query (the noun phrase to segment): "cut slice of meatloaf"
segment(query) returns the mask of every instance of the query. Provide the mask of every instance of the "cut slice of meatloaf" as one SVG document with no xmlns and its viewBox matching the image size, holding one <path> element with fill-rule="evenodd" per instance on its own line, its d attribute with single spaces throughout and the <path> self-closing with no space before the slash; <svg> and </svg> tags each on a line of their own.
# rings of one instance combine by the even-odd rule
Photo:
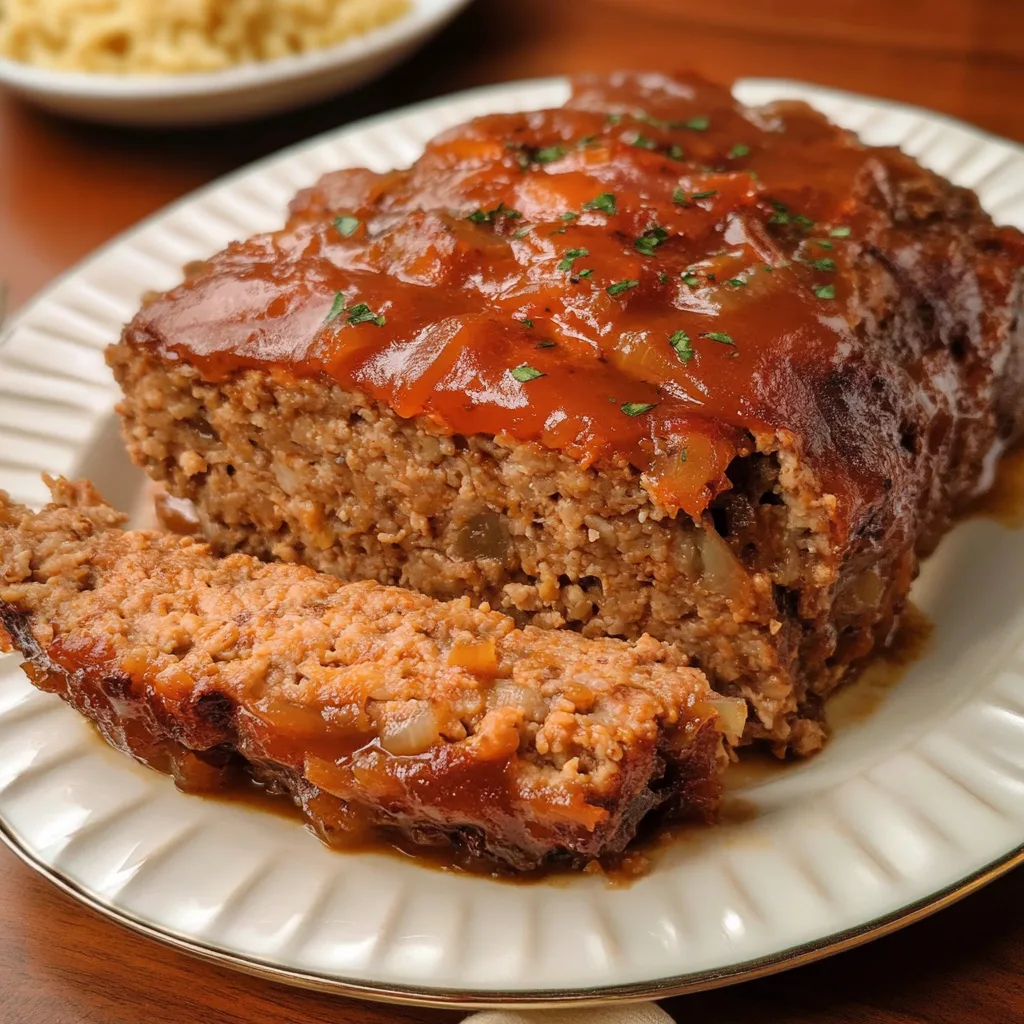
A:
<svg viewBox="0 0 1024 1024">
<path fill-rule="evenodd" d="M 868 147 L 801 103 L 745 109 L 724 89 L 690 78 L 622 74 L 580 81 L 563 109 L 484 117 L 441 135 L 406 172 L 338 171 L 296 197 L 284 229 L 237 243 L 188 272 L 185 283 L 146 302 L 108 357 L 125 394 L 120 409 L 131 457 L 178 497 L 191 500 L 215 549 L 307 563 L 345 579 L 370 578 L 446 598 L 466 594 L 537 626 L 571 626 L 589 637 L 650 635 L 683 645 L 723 693 L 744 696 L 753 708 L 746 737 L 805 754 L 823 741 L 822 701 L 859 661 L 891 637 L 917 567 L 968 500 L 989 485 L 997 458 L 1020 433 L 1024 406 L 1023 242 L 1017 230 L 994 227 L 973 194 L 928 172 L 898 150 Z"/>
<path fill-rule="evenodd" d="M 349 584 L 299 565 L 267 564 L 241 553 L 217 560 L 204 543 L 172 534 L 121 531 L 122 519 L 86 485 L 54 484 L 54 503 L 37 515 L 0 497 L 0 649 L 20 649 L 30 678 L 94 720 L 109 743 L 149 763 L 173 769 L 186 786 L 216 786 L 224 769 L 242 763 L 253 776 L 291 794 L 329 840 L 350 841 L 371 829 L 414 843 L 445 844 L 515 870 L 555 861 L 578 863 L 622 851 L 650 810 L 708 820 L 716 811 L 726 732 L 734 742 L 743 730 L 744 702 L 719 698 L 677 648 L 646 637 L 634 643 L 529 627 L 520 631 L 508 616 L 471 606 L 466 598 L 447 603 L 372 582 Z"/>
</svg>

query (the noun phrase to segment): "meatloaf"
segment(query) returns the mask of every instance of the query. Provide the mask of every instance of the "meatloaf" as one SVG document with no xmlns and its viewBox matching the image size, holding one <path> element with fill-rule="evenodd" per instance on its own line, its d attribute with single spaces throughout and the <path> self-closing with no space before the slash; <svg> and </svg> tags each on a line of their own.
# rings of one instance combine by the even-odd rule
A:
<svg viewBox="0 0 1024 1024">
<path fill-rule="evenodd" d="M 989 485 L 998 455 L 1020 435 L 1024 405 L 1024 239 L 1015 229 L 995 227 L 973 194 L 927 171 L 897 149 L 871 148 L 801 103 L 739 106 L 728 90 L 690 77 L 621 74 L 580 80 L 564 108 L 482 117 L 438 137 L 408 171 L 339 170 L 297 195 L 284 228 L 243 241 L 187 271 L 183 284 L 148 300 L 108 355 L 125 395 L 120 408 L 131 457 L 179 498 L 191 500 L 215 549 L 308 564 L 347 580 L 369 578 L 444 598 L 465 594 L 536 626 L 573 628 L 588 637 L 651 635 L 690 651 L 721 693 L 746 697 L 752 708 L 745 739 L 769 741 L 777 752 L 811 753 L 824 739 L 822 701 L 870 652 L 890 639 L 919 564 L 966 502 Z"/>
<path fill-rule="evenodd" d="M 743 701 L 719 699 L 676 647 L 646 637 L 634 643 L 529 627 L 520 631 L 510 618 L 460 599 L 447 603 L 372 582 L 349 584 L 299 565 L 269 564 L 240 553 L 217 560 L 204 543 L 170 533 L 124 532 L 118 515 L 87 485 L 54 484 L 55 503 L 36 515 L 0 496 L 0 649 L 19 648 L 35 685 L 58 694 L 97 724 L 108 742 L 154 765 L 173 769 L 185 786 L 211 788 L 240 763 L 255 777 L 292 795 L 327 838 L 348 843 L 374 829 L 418 844 L 452 844 L 468 855 L 520 870 L 557 860 L 577 864 L 623 850 L 649 810 L 709 819 L 716 809 L 725 738 L 739 739 L 745 713 Z"/>
</svg>

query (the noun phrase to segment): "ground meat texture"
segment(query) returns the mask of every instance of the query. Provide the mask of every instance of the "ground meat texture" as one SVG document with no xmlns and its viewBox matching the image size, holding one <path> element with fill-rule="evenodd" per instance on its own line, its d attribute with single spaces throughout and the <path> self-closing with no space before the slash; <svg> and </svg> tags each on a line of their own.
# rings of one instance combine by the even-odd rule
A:
<svg viewBox="0 0 1024 1024">
<path fill-rule="evenodd" d="M 725 90 L 696 79 L 623 74 L 579 81 L 565 109 L 481 118 L 436 139 L 412 169 L 382 175 L 340 170 L 298 195 L 285 228 L 235 245 L 191 270 L 183 285 L 148 300 L 108 356 L 125 396 L 120 408 L 131 457 L 178 498 L 191 500 L 214 548 L 309 564 L 345 579 L 376 579 L 444 598 L 466 595 L 534 625 L 635 639 L 646 632 L 691 653 L 719 691 L 750 702 L 746 741 L 767 740 L 777 752 L 811 753 L 824 741 L 823 701 L 871 652 L 891 638 L 918 566 L 969 500 L 989 486 L 998 456 L 1021 434 L 1024 411 L 1024 243 L 1018 231 L 994 226 L 971 193 L 930 174 L 897 150 L 869 148 L 800 103 L 745 110 Z"/>
<path fill-rule="evenodd" d="M 523 871 L 550 862 L 581 863 L 623 850 L 649 811 L 708 820 L 716 811 L 728 739 L 735 743 L 742 731 L 743 703 L 720 699 L 676 647 L 645 638 L 633 643 L 516 626 L 506 615 L 471 607 L 466 597 L 447 603 L 372 582 L 349 584 L 299 565 L 267 564 L 241 553 L 218 560 L 204 543 L 167 533 L 123 532 L 119 517 L 86 484 L 54 484 L 55 503 L 36 514 L 0 496 L 0 649 L 20 649 L 30 678 L 94 719 L 108 742 L 156 766 L 168 768 L 189 788 L 216 788 L 227 768 L 242 764 L 255 777 L 291 794 L 328 839 L 344 843 L 378 831 L 415 843 L 447 843 L 492 864 Z"/>
</svg>

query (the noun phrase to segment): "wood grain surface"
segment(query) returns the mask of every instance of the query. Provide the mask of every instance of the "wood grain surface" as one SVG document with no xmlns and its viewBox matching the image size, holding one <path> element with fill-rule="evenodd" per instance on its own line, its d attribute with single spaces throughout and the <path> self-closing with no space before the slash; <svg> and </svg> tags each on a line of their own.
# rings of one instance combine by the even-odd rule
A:
<svg viewBox="0 0 1024 1024">
<path fill-rule="evenodd" d="M 190 189 L 280 147 L 363 116 L 473 85 L 518 78 L 623 67 L 690 68 L 722 81 L 745 75 L 791 77 L 911 102 L 963 118 L 1002 135 L 1024 142 L 1024 4 L 1019 0 L 733 0 L 729 4 L 674 0 L 478 0 L 451 28 L 405 65 L 363 90 L 302 112 L 259 123 L 199 132 L 151 133 L 106 129 L 57 120 L 0 95 L 0 282 L 7 284 L 9 308 L 15 307 L 97 245 Z M 462 1014 L 376 1006 L 294 990 L 217 969 L 121 930 L 52 888 L 6 851 L 0 851 L 0 1024 L 374 1024 L 387 1020 L 451 1022 Z M 669 1001 L 665 1006 L 677 1019 L 712 1024 L 854 1024 L 998 1024 L 1024 1020 L 1024 871 L 1018 871 L 947 911 L 895 935 L 815 965 L 738 987 Z"/>
</svg>

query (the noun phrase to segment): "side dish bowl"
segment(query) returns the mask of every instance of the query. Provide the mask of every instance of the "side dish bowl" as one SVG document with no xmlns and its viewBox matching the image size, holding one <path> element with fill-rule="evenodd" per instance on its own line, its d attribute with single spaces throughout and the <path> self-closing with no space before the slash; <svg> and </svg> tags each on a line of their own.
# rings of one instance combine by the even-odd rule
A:
<svg viewBox="0 0 1024 1024">
<path fill-rule="evenodd" d="M 84 120 L 144 127 L 199 126 L 255 118 L 277 113 L 347 91 L 386 72 L 416 50 L 466 6 L 470 0 L 413 0 L 412 9 L 400 18 L 369 33 L 331 47 L 265 62 L 243 64 L 215 72 L 172 75 L 123 75 L 59 71 L 0 58 L 0 85 L 49 111 Z"/>
</svg>

